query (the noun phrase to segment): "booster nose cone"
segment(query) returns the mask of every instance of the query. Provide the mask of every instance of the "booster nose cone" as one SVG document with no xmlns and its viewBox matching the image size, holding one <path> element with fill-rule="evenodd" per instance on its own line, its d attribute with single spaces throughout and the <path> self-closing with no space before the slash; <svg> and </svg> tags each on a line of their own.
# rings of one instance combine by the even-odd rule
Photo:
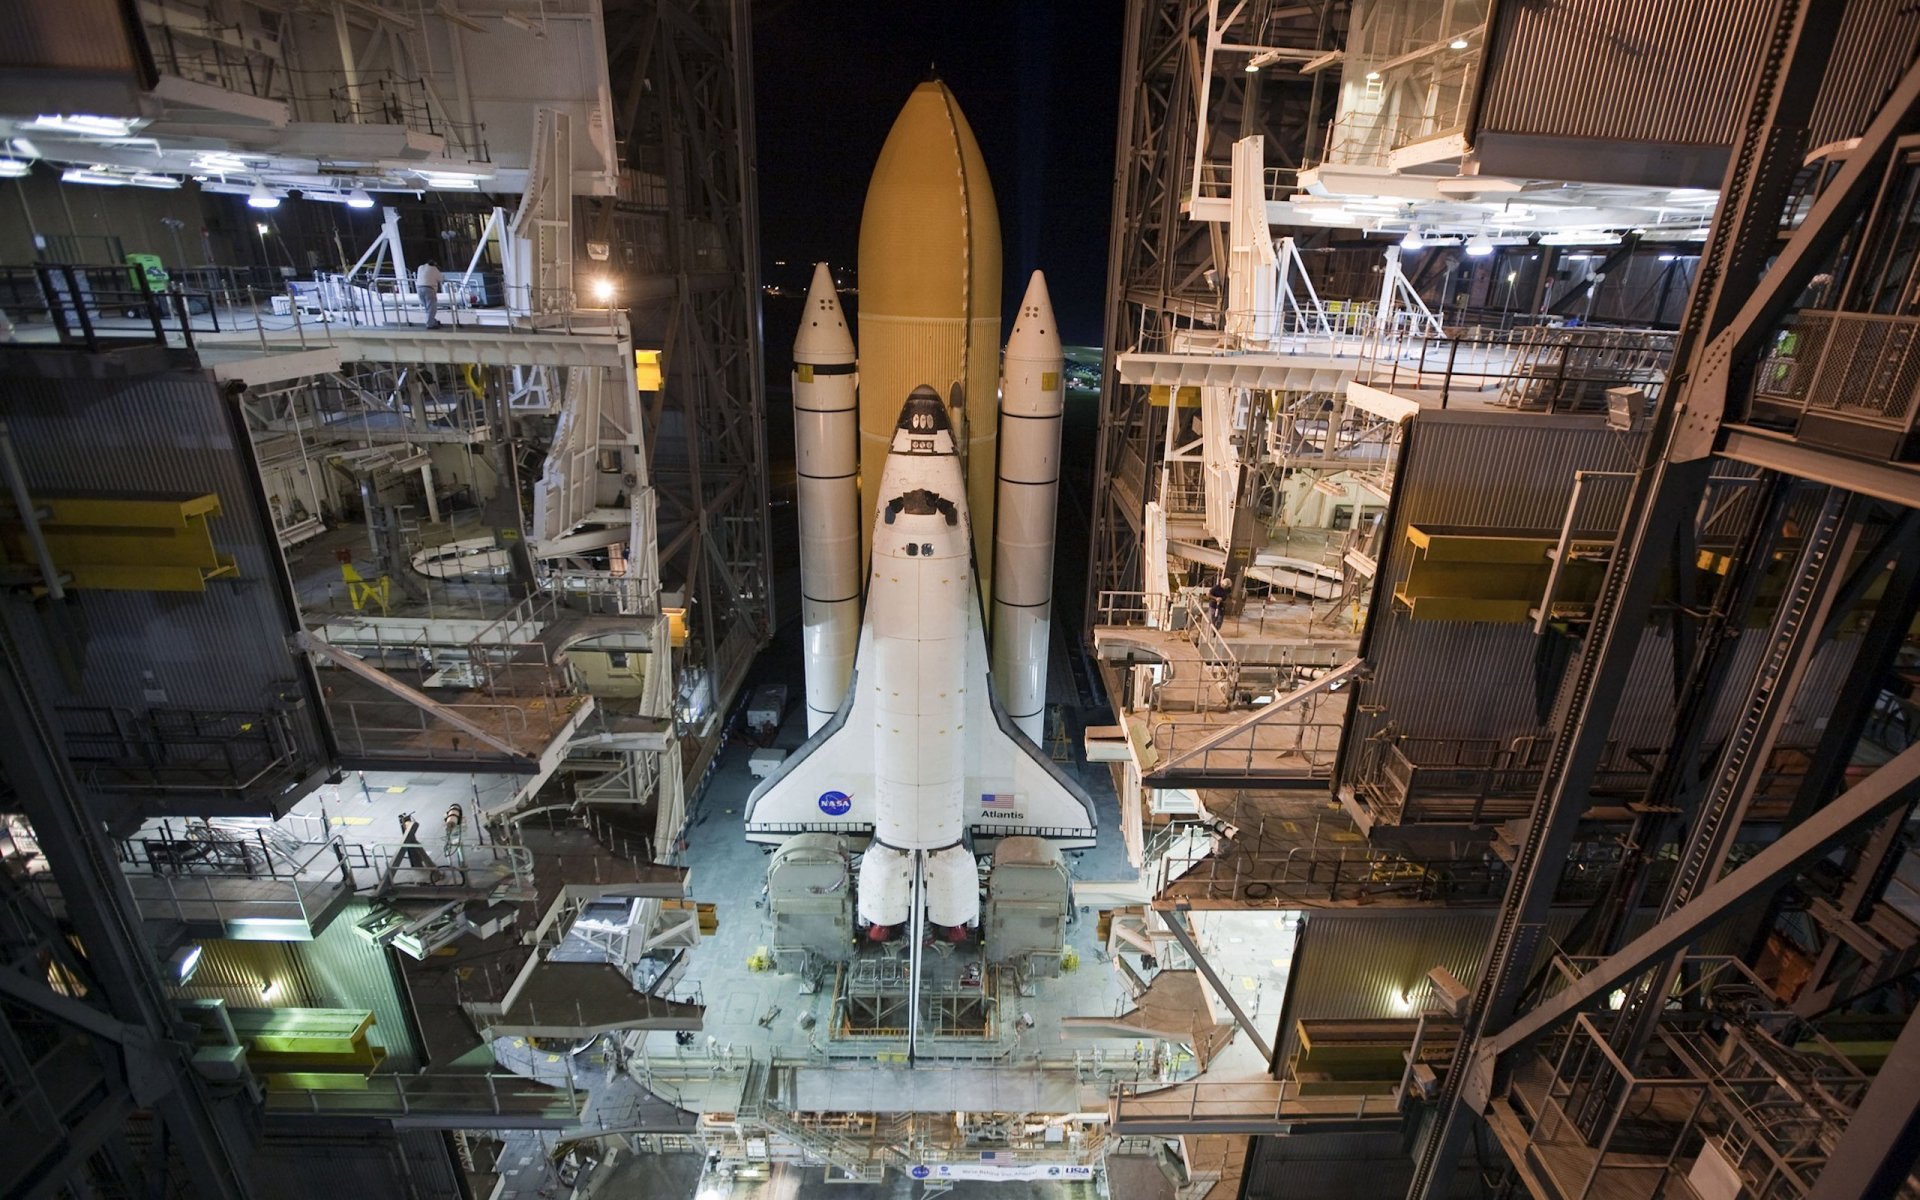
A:
<svg viewBox="0 0 1920 1200">
<path fill-rule="evenodd" d="M 1006 348 L 1006 356 L 1010 359 L 1059 359 L 1063 354 L 1062 343 L 1044 275 L 1037 269 L 1031 277 Z"/>
<path fill-rule="evenodd" d="M 828 263 L 816 263 L 793 350 L 794 362 L 818 366 L 852 364 L 855 359 L 855 347 Z"/>
</svg>

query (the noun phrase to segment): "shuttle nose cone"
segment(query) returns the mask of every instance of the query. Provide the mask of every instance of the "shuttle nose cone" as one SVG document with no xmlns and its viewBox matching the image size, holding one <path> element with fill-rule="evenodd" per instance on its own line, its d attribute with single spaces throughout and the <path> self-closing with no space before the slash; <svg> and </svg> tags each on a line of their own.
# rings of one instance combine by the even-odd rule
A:
<svg viewBox="0 0 1920 1200">
<path fill-rule="evenodd" d="M 1062 344 L 1043 272 L 1036 270 L 1031 277 L 1006 348 L 1007 358 L 1036 359 L 1056 359 L 1062 356 Z"/>
<path fill-rule="evenodd" d="M 816 365 L 849 364 L 855 360 L 855 348 L 828 264 L 822 262 L 816 264 L 793 349 L 795 362 Z"/>
<path fill-rule="evenodd" d="M 951 433 L 951 426 L 945 403 L 933 388 L 924 384 L 917 387 L 910 393 L 902 407 L 895 430 L 926 436 L 942 432 Z"/>
</svg>

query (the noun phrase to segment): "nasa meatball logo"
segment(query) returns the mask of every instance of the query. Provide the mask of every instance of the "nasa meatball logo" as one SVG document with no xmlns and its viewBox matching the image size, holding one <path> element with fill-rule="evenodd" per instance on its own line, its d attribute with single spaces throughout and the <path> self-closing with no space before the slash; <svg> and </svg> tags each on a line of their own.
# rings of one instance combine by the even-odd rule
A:
<svg viewBox="0 0 1920 1200">
<path fill-rule="evenodd" d="M 848 794 L 837 790 L 831 790 L 819 795 L 818 806 L 823 813 L 833 816 L 845 815 L 850 809 L 852 801 Z"/>
<path fill-rule="evenodd" d="M 912 1168 L 910 1173 L 914 1178 L 921 1179 L 927 1178 L 931 1173 L 929 1168 L 924 1165 L 917 1165 Z M 822 800 L 823 806 L 826 800 L 823 796 Z"/>
</svg>

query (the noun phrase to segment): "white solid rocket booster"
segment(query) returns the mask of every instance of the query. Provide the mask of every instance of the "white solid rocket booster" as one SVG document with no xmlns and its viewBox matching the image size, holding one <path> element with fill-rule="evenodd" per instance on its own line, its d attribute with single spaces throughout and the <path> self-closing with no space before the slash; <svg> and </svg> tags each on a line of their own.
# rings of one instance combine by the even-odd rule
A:
<svg viewBox="0 0 1920 1200">
<path fill-rule="evenodd" d="M 859 499 L 857 371 L 855 347 L 827 263 L 816 266 L 793 349 L 792 391 L 794 408 L 801 588 L 808 733 L 815 732 L 830 719 L 845 697 L 860 634 L 861 521 Z"/>
<path fill-rule="evenodd" d="M 969 610 L 974 601 L 965 482 L 944 400 L 929 387 L 920 386 L 905 401 L 883 470 L 873 528 L 873 565 L 867 603 L 872 652 L 871 668 L 863 660 L 858 687 L 877 691 L 873 715 L 874 779 L 873 840 L 863 856 L 858 881 L 859 917 L 882 930 L 906 924 L 912 915 L 914 856 L 921 855 L 926 919 L 947 928 L 976 924 L 980 915 L 975 858 L 963 843 L 967 813 L 965 801 Z"/>
<path fill-rule="evenodd" d="M 1034 271 L 1005 350 L 1001 397 L 993 577 L 992 676 L 1003 707 L 1016 726 L 1037 744 L 1043 736 L 1056 515 L 1064 389 L 1062 345 L 1043 274 Z"/>
</svg>

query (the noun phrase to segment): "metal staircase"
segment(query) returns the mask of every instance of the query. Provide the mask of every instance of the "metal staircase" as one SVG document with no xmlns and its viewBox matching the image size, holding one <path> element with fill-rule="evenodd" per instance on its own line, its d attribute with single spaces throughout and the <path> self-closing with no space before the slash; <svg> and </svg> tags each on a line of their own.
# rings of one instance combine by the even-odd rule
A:
<svg viewBox="0 0 1920 1200">
<path fill-rule="evenodd" d="M 808 1123 L 780 1105 L 772 1093 L 775 1089 L 771 1065 L 756 1058 L 749 1061 L 736 1114 L 742 1125 L 757 1124 L 781 1136 L 802 1150 L 804 1156 L 831 1166 L 840 1173 L 842 1182 L 883 1182 L 888 1165 L 906 1166 L 907 1157 L 892 1127 L 876 1124 L 873 1132 L 867 1139 Z"/>
</svg>

